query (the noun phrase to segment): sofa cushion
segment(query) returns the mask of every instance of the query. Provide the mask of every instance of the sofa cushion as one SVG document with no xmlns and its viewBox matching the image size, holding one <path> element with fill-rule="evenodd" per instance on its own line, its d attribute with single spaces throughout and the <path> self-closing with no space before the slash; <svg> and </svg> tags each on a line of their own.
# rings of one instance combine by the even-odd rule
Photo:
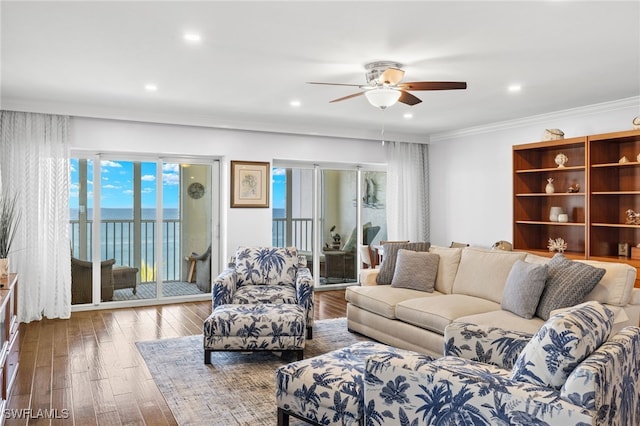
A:
<svg viewBox="0 0 640 426">
<path fill-rule="evenodd" d="M 397 318 L 395 313 L 397 303 L 410 299 L 421 298 L 427 296 L 438 296 L 442 294 L 437 292 L 429 293 L 411 289 L 396 288 L 386 285 L 368 286 L 361 287 L 355 286 L 347 287 L 345 294 L 345 299 L 350 303 L 363 309 L 385 317 L 391 319 Z"/>
<path fill-rule="evenodd" d="M 518 260 L 522 260 L 526 257 L 526 252 L 511 252 L 496 250 L 487 250 L 469 247 L 462 250 L 461 259 L 454 282 L 453 289 L 453 293 L 474 296 L 500 303 L 507 278 L 514 263 Z"/>
<path fill-rule="evenodd" d="M 391 285 L 391 287 L 400 288 L 408 288 L 428 292 L 433 292 L 435 283 L 439 260 L 439 255 L 427 252 L 418 252 L 402 249 L 398 251 L 396 266 Z"/>
<path fill-rule="evenodd" d="M 435 285 L 435 290 L 447 294 L 451 294 L 453 285 L 460 261 L 462 250 L 461 248 L 452 248 L 435 246 L 431 246 L 428 252 L 440 255 Z"/>
<path fill-rule="evenodd" d="M 293 247 L 277 248 L 279 247 L 239 247 L 235 256 L 235 267 L 238 279 L 238 285 L 275 284 L 294 284 L 298 263 L 298 258 L 297 249 Z"/>
<path fill-rule="evenodd" d="M 407 323 L 442 334 L 444 334 L 445 327 L 453 321 L 461 317 L 479 313 L 500 310 L 500 304 L 491 301 L 471 296 L 458 294 L 449 294 L 436 297 L 424 297 L 405 300 L 396 304 L 396 318 Z"/>
<path fill-rule="evenodd" d="M 579 364 L 600 346 L 608 337 L 611 331 L 613 320 L 613 312 L 598 302 L 586 302 L 555 315 L 546 321 L 525 347 L 517 359 L 511 377 L 515 380 L 560 389 L 569 375 L 575 368 Z"/>
<path fill-rule="evenodd" d="M 413 243 L 392 243 L 384 244 L 383 248 L 384 252 L 382 264 L 380 266 L 380 271 L 377 277 L 376 282 L 379 284 L 391 284 L 395 270 L 397 259 L 397 254 L 398 250 L 403 249 L 422 252 L 428 251 L 430 246 L 430 242 L 415 242 Z"/>
<path fill-rule="evenodd" d="M 548 278 L 546 284 L 536 311 L 536 316 L 546 320 L 550 317 L 550 311 L 562 308 L 576 305 L 583 302 L 587 296 L 601 279 L 606 271 L 602 268 L 598 268 L 579 262 L 574 261 L 567 259 L 562 253 L 558 253 L 548 262 Z"/>
<path fill-rule="evenodd" d="M 501 303 L 502 309 L 512 312 L 526 319 L 531 319 L 534 315 L 546 282 L 548 271 L 548 265 L 538 265 L 519 260 L 513 265 L 506 282 Z"/>
<path fill-rule="evenodd" d="M 586 260 L 576 260 L 578 262 L 606 270 L 605 274 L 590 293 L 586 296 L 585 300 L 591 300 L 615 306 L 625 306 L 630 302 L 632 291 L 634 287 L 637 274 L 637 270 L 633 266 L 623 263 Z"/>
</svg>

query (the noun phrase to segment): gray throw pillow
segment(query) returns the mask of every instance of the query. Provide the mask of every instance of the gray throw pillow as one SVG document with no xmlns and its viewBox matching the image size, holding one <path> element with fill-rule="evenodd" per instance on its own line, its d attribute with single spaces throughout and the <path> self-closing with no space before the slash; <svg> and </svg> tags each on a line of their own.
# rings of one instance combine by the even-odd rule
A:
<svg viewBox="0 0 640 426">
<path fill-rule="evenodd" d="M 435 285 L 439 262 L 439 255 L 427 252 L 417 252 L 404 249 L 400 249 L 397 254 L 396 266 L 391 285 L 391 287 L 407 288 L 427 292 L 433 292 Z"/>
<path fill-rule="evenodd" d="M 380 270 L 376 278 L 376 284 L 391 284 L 395 270 L 398 250 L 403 249 L 420 252 L 427 252 L 430 246 L 430 242 L 415 242 L 413 243 L 388 243 L 383 245 L 383 260 L 380 266 Z"/>
<path fill-rule="evenodd" d="M 548 262 L 548 278 L 543 292 L 536 310 L 536 316 L 545 320 L 549 319 L 550 312 L 557 309 L 569 307 L 582 303 L 587 295 L 591 292 L 605 274 L 606 270 L 602 268 L 598 268 L 579 262 L 575 262 L 568 259 L 562 254 L 558 253 Z"/>
<path fill-rule="evenodd" d="M 548 265 L 544 265 L 529 263 L 518 259 L 513 265 L 507 279 L 502 296 L 501 305 L 502 309 L 509 311 L 521 317 L 528 319 L 533 318 L 546 282 L 548 274 Z"/>
</svg>

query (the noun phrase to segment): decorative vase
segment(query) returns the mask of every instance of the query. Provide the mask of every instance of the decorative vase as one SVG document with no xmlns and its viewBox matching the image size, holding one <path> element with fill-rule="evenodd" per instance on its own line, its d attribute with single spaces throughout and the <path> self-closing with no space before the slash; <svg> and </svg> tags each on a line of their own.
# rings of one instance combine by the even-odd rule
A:
<svg viewBox="0 0 640 426">
<path fill-rule="evenodd" d="M 562 214 L 558 214 L 558 222 L 563 223 L 567 223 L 569 219 L 568 218 L 568 214 L 564 213 L 560 213 Z"/>
<path fill-rule="evenodd" d="M 545 191 L 547 194 L 551 194 L 555 192 L 555 189 L 553 183 L 554 179 L 552 178 L 548 178 L 547 181 L 547 183 L 545 187 Z"/>
<path fill-rule="evenodd" d="M 0 258 L 0 279 L 4 279 L 7 278 L 9 271 L 9 259 L 7 258 Z"/>
<path fill-rule="evenodd" d="M 563 208 L 561 207 L 554 206 L 550 208 L 549 220 L 552 222 L 558 222 L 559 220 L 559 215 L 564 213 Z"/>
</svg>

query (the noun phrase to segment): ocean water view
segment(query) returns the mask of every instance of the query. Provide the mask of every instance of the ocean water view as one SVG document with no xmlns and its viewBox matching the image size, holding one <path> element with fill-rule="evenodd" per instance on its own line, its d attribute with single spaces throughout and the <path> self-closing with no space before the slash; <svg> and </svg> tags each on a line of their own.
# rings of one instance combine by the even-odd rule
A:
<svg viewBox="0 0 640 426">
<path fill-rule="evenodd" d="M 134 252 L 135 224 L 133 218 L 133 209 L 127 208 L 102 208 L 101 213 L 101 260 L 115 259 L 117 266 L 139 266 L 142 282 L 155 280 L 157 271 L 155 255 L 157 245 L 156 218 L 156 209 L 150 208 L 143 208 L 141 212 L 140 231 L 140 264 L 136 265 L 136 257 Z M 181 280 L 180 230 L 180 213 L 178 208 L 163 208 L 162 264 L 161 272 L 163 280 Z M 71 208 L 70 213 L 70 234 L 72 242 L 73 253 L 80 253 L 79 210 Z M 88 209 L 87 234 L 88 241 L 85 247 L 91 247 L 92 242 L 93 210 Z M 87 257 L 90 261 L 90 248 Z"/>
</svg>

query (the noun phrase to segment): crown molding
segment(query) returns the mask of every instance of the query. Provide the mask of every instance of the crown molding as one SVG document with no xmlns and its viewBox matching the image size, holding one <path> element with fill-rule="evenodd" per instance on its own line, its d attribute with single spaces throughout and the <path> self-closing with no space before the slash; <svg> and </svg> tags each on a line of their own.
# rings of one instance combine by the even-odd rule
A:
<svg viewBox="0 0 640 426">
<path fill-rule="evenodd" d="M 544 124 L 552 120 L 570 117 L 578 117 L 631 108 L 636 107 L 640 114 L 640 96 L 632 97 L 585 106 L 536 115 L 518 119 L 510 120 L 445 132 L 433 134 L 429 138 L 431 143 L 436 143 L 464 137 L 472 136 L 535 125 Z"/>
<path fill-rule="evenodd" d="M 116 120 L 203 127 L 230 130 L 262 132 L 348 139 L 366 140 L 377 143 L 382 141 L 379 131 L 351 125 L 327 125 L 323 123 L 303 122 L 290 121 L 285 123 L 280 123 L 268 116 L 243 115 L 238 113 L 232 114 L 225 112 L 214 112 L 210 114 L 188 113 L 178 113 L 144 110 L 145 111 L 83 104 L 40 101 L 27 101 L 22 99 L 2 98 L 2 109 L 7 110 L 48 114 L 66 115 L 76 117 Z M 384 140 L 420 143 L 428 143 L 428 137 L 424 134 L 420 134 L 387 130 L 384 136 Z"/>
</svg>

